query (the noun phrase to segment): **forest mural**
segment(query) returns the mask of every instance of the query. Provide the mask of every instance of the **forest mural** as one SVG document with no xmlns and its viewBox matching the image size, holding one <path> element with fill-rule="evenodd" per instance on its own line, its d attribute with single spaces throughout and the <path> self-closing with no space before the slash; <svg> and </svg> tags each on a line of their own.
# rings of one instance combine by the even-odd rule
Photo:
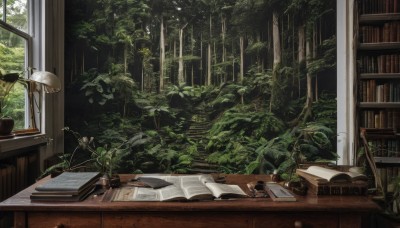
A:
<svg viewBox="0 0 400 228">
<path fill-rule="evenodd" d="M 90 143 L 96 143 L 103 153 L 108 153 L 107 148 L 119 148 L 110 155 L 118 172 L 162 172 L 189 173 L 211 171 L 230 173 L 269 173 L 276 170 L 287 179 L 298 164 L 305 161 L 336 161 L 336 1 L 326 0 L 109 0 L 67 0 L 66 4 L 65 83 L 65 103 L 66 147 L 64 156 L 70 156 L 76 145 L 76 138 L 82 144 L 82 136 L 94 137 Z M 127 141 L 129 146 L 119 147 Z"/>
</svg>

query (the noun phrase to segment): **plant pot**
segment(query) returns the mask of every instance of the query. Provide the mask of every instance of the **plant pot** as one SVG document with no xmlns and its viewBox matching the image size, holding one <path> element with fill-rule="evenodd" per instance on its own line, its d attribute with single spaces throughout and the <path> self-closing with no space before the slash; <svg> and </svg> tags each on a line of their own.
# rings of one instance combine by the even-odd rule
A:
<svg viewBox="0 0 400 228">
<path fill-rule="evenodd" d="M 115 175 L 115 174 L 110 177 L 108 174 L 104 174 L 101 178 L 100 176 L 100 184 L 105 188 L 113 187 L 111 188 L 119 187 L 120 185 L 121 184 L 119 175 Z"/>
<path fill-rule="evenodd" d="M 52 178 L 56 177 L 63 173 L 65 171 L 61 168 L 57 168 L 50 172 L 51 178 Z"/>
<path fill-rule="evenodd" d="M 0 118 L 0 136 L 5 136 L 10 135 L 13 129 L 14 125 L 14 120 L 12 118 L 6 117 L 2 117 L 4 118 Z"/>
<path fill-rule="evenodd" d="M 110 179 L 110 187 L 115 188 L 120 186 L 121 184 L 120 178 L 119 175 L 113 175 Z"/>
</svg>

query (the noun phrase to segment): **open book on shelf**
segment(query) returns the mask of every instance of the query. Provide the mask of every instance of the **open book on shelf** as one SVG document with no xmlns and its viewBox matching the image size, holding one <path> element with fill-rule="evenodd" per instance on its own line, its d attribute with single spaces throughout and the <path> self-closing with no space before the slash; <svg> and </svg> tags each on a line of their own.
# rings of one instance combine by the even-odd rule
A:
<svg viewBox="0 0 400 228">
<path fill-rule="evenodd" d="M 318 166 L 311 166 L 306 169 L 297 169 L 296 172 L 299 175 L 305 178 L 311 182 L 311 181 L 319 184 L 330 183 L 345 183 L 366 182 L 367 180 L 367 176 L 363 174 L 352 172 L 344 172 L 332 169 L 322 167 Z"/>
<path fill-rule="evenodd" d="M 157 189 L 140 187 L 125 186 L 115 191 L 117 191 L 113 198 L 113 201 L 173 201 L 196 200 L 211 200 L 215 198 L 236 197 L 247 197 L 247 194 L 237 185 L 232 185 L 216 183 L 213 179 L 211 175 L 196 175 L 170 176 L 162 176 L 158 175 L 153 177 L 172 183 L 172 185 Z"/>
</svg>

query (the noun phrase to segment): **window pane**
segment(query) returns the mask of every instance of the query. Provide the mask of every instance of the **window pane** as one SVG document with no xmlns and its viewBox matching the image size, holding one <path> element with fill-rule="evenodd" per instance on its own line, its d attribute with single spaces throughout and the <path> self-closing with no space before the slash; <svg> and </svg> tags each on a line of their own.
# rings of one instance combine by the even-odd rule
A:
<svg viewBox="0 0 400 228">
<path fill-rule="evenodd" d="M 6 3 L 6 23 L 7 23 L 18 29 L 27 33 L 28 31 L 28 7 L 27 0 L 7 0 Z M 3 1 L 5 0 L 0 0 L 0 19 L 3 20 L 4 11 L 3 6 L 4 6 Z"/>
<path fill-rule="evenodd" d="M 26 42 L 25 39 L 2 28 L 0 28 L 0 70 L 4 73 L 16 72 L 19 73 L 23 72 L 25 68 Z M 21 129 L 25 128 L 25 87 L 19 83 L 15 83 L 8 96 L 4 103 L 3 107 L 1 111 L 1 115 L 9 116 L 13 118 L 15 122 L 14 130 L 17 129 Z M 1 84 L 5 82 L 0 81 Z"/>
</svg>

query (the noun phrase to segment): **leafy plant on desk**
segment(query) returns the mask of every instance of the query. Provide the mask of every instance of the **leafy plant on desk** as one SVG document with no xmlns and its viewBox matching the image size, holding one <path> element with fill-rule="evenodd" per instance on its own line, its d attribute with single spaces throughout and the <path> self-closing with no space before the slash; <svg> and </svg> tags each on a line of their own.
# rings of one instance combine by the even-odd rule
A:
<svg viewBox="0 0 400 228">
<path fill-rule="evenodd" d="M 56 171 L 60 172 L 69 171 L 74 171 L 83 169 L 96 170 L 111 177 L 119 164 L 126 155 L 130 153 L 131 147 L 135 145 L 135 142 L 141 138 L 140 133 L 131 138 L 115 145 L 96 146 L 94 137 L 82 137 L 79 133 L 72 130 L 68 127 L 66 127 L 61 130 L 72 134 L 79 144 L 74 149 L 72 153 L 64 153 L 59 156 L 60 162 L 50 167 L 41 175 L 42 177 Z M 85 152 L 87 153 L 78 155 L 79 151 Z"/>
</svg>

